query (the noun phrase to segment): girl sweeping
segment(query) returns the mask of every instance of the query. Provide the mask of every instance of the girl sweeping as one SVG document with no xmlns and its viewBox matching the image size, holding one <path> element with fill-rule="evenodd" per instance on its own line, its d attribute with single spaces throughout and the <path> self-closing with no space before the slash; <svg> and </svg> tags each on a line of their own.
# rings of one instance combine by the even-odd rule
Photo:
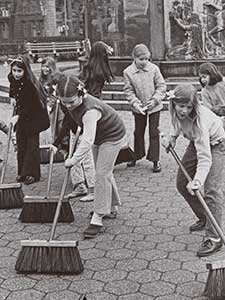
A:
<svg viewBox="0 0 225 300">
<path fill-rule="evenodd" d="M 132 108 L 135 122 L 134 139 L 134 151 L 136 156 L 136 160 L 127 163 L 128 167 L 134 167 L 137 161 L 145 156 L 145 143 L 144 138 L 147 122 L 149 122 L 149 147 L 146 158 L 148 160 L 153 162 L 153 172 L 161 172 L 160 157 L 160 150 L 159 133 L 158 129 L 160 117 L 160 112 L 162 109 L 162 100 L 165 96 L 166 89 L 166 85 L 162 75 L 158 67 L 149 61 L 150 57 L 150 52 L 146 45 L 142 44 L 137 44 L 132 51 L 133 63 L 124 70 L 124 79 L 125 81 L 124 90 L 126 97 Z"/>
<path fill-rule="evenodd" d="M 190 227 L 190 231 L 197 231 L 202 230 L 205 226 L 206 235 L 204 240 L 197 252 L 197 256 L 208 256 L 219 250 L 222 246 L 222 242 L 218 235 L 215 231 L 209 220 L 205 216 L 204 211 L 197 197 L 195 196 L 194 191 L 204 189 L 204 198 L 210 210 L 220 226 L 222 225 L 223 196 L 223 192 L 225 169 L 225 133 L 221 119 L 206 107 L 200 104 L 196 90 L 191 84 L 182 84 L 177 86 L 175 90 L 170 95 L 170 112 L 172 124 L 172 132 L 169 137 L 163 139 L 163 144 L 166 148 L 170 146 L 175 147 L 177 137 L 182 133 L 189 141 L 189 144 L 182 159 L 182 163 L 187 170 L 193 180 L 189 183 L 179 167 L 177 177 L 177 188 L 178 190 L 190 206 L 198 219 L 198 221 Z"/>
<path fill-rule="evenodd" d="M 40 163 L 39 140 L 39 133 L 47 129 L 50 125 L 46 105 L 46 99 L 45 94 L 41 86 L 32 71 L 29 63 L 29 59 L 25 56 L 19 56 L 11 62 L 11 68 L 8 77 L 10 84 L 10 89 L 9 96 L 15 99 L 16 113 L 14 117 L 14 123 L 16 123 L 17 154 L 18 170 L 17 181 L 26 184 L 30 184 L 40 180 Z"/>
<path fill-rule="evenodd" d="M 203 102 L 203 104 L 213 111 L 216 114 L 220 116 L 225 116 L 225 83 L 223 79 L 223 76 L 218 69 L 213 63 L 208 62 L 200 65 L 199 72 L 199 80 L 203 87 L 201 93 L 201 98 Z"/>
<path fill-rule="evenodd" d="M 65 160 L 65 167 L 75 166 L 84 159 L 87 152 L 92 148 L 95 164 L 94 212 L 90 224 L 83 233 L 85 237 L 91 238 L 97 236 L 103 225 L 102 220 L 104 215 L 110 214 L 114 207 L 120 205 L 120 200 L 115 180 L 113 174 L 114 163 L 120 150 L 124 144 L 125 132 L 125 127 L 123 122 L 120 118 L 115 110 L 95 97 L 92 96 L 85 91 L 82 83 L 77 78 L 68 76 L 63 76 L 59 81 L 57 88 L 58 93 L 62 100 L 62 102 L 67 108 L 75 124 L 81 127 L 83 131 L 81 142 L 74 154 L 72 158 Z"/>
<path fill-rule="evenodd" d="M 108 54 L 110 54 L 112 50 L 108 45 L 101 41 L 96 41 L 93 45 L 90 52 L 89 58 L 87 62 L 84 66 L 82 71 L 80 75 L 80 79 L 84 82 L 87 92 L 93 96 L 101 98 L 102 90 L 105 82 L 110 83 L 114 79 L 109 63 Z M 85 196 L 80 198 L 81 203 L 82 202 L 94 201 L 94 164 L 92 155 L 91 150 L 82 162 L 71 168 L 71 178 L 74 189 L 68 196 L 71 197 Z M 71 136 L 71 140 L 72 144 L 75 135 L 72 131 Z M 78 142 L 80 142 L 81 136 Z"/>
<path fill-rule="evenodd" d="M 54 128 L 53 128 L 55 117 L 56 109 L 56 104 L 57 98 L 55 97 L 54 80 L 57 72 L 56 63 L 54 59 L 54 58 L 49 56 L 44 58 L 43 59 L 41 63 L 41 71 L 39 79 L 39 81 L 43 87 L 47 97 L 47 106 L 49 115 L 51 132 L 50 137 L 45 135 L 49 134 L 48 133 L 48 131 L 42 133 L 42 137 L 44 140 L 44 134 L 46 140 L 45 144 L 49 144 L 53 142 L 53 141 L 57 135 L 62 125 L 62 123 L 64 116 L 61 106 L 59 106 L 58 113 L 57 123 L 56 125 L 55 132 L 53 132 Z"/>
</svg>

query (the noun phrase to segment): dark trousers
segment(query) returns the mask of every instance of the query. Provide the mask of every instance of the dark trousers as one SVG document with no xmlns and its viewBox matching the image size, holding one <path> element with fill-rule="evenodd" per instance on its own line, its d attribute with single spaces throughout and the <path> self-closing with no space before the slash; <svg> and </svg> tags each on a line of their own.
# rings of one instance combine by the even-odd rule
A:
<svg viewBox="0 0 225 300">
<path fill-rule="evenodd" d="M 215 146 L 211 146 L 212 164 L 204 185 L 204 199 L 209 208 L 216 220 L 220 227 L 222 223 L 222 214 L 224 203 L 224 194 L 223 192 L 224 188 L 225 166 L 225 141 Z M 177 188 L 178 190 L 187 202 L 192 209 L 195 215 L 200 219 L 205 217 L 204 210 L 200 202 L 196 196 L 192 196 L 188 191 L 186 187 L 188 182 L 186 178 L 179 167 L 177 174 Z M 192 179 L 196 173 L 197 159 L 196 150 L 192 141 L 188 146 L 182 159 L 182 163 Z M 218 237 L 210 221 L 206 217 L 206 237 Z"/>
<path fill-rule="evenodd" d="M 40 160 L 39 139 L 39 133 L 34 135 L 28 136 L 26 135 L 26 131 L 23 125 L 18 123 L 16 128 L 17 148 L 17 155 L 18 171 L 18 175 L 22 176 L 23 177 L 28 176 L 32 176 L 37 179 L 40 179 Z"/>
<path fill-rule="evenodd" d="M 159 129 L 158 131 L 160 116 L 160 112 L 156 112 L 149 115 L 145 115 L 134 113 L 135 126 L 134 135 L 134 150 L 136 157 L 137 160 L 143 158 L 145 155 L 145 138 L 144 140 L 146 125 L 147 127 L 147 120 L 149 120 L 149 147 L 147 153 L 146 159 L 150 161 L 159 161 L 160 151 L 160 142 Z"/>
</svg>

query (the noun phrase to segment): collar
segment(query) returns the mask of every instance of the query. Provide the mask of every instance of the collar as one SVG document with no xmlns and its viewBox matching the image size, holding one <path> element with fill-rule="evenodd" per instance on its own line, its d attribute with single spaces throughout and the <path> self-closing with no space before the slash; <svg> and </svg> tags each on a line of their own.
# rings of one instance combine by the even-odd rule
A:
<svg viewBox="0 0 225 300">
<path fill-rule="evenodd" d="M 137 67 L 134 61 L 133 62 L 131 66 L 131 70 L 133 74 L 137 73 L 141 71 L 148 72 L 150 71 L 150 64 L 148 64 L 150 63 L 146 64 L 146 66 L 142 69 L 137 68 Z"/>
</svg>

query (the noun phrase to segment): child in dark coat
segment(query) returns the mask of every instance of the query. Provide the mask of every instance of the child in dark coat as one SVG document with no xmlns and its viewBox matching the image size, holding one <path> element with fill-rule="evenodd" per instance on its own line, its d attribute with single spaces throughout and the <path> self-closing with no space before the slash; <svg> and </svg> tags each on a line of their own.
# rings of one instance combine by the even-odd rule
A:
<svg viewBox="0 0 225 300">
<path fill-rule="evenodd" d="M 43 89 L 36 78 L 31 69 L 28 58 L 24 56 L 20 56 L 12 61 L 10 72 L 8 76 L 8 79 L 10 83 L 10 89 L 9 96 L 15 99 L 16 113 L 14 117 L 14 123 L 16 123 L 17 154 L 18 170 L 17 181 L 26 184 L 31 184 L 40 180 L 40 163 L 39 140 L 39 133 L 45 130 L 50 126 L 48 114 L 46 107 L 46 97 Z"/>
</svg>

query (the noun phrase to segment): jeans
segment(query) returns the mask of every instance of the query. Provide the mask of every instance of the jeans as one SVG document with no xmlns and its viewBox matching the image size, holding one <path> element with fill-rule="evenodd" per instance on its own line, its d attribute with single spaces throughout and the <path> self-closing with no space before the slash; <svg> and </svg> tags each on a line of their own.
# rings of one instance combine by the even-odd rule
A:
<svg viewBox="0 0 225 300">
<path fill-rule="evenodd" d="M 85 183 L 88 188 L 93 188 L 94 186 L 95 180 L 95 176 L 94 163 L 93 158 L 92 151 L 90 150 L 82 161 L 81 163 L 77 164 L 71 168 L 71 172 L 70 172 L 73 188 L 75 188 L 81 183 Z M 73 143 L 75 136 L 71 131 L 70 144 L 74 144 Z M 80 136 L 78 140 L 77 147 L 78 147 L 81 141 L 81 137 Z"/>
<path fill-rule="evenodd" d="M 113 175 L 113 170 L 115 162 L 120 150 L 124 146 L 125 138 L 123 138 L 118 141 L 114 142 L 106 142 L 100 145 L 93 145 L 93 154 L 95 165 L 95 175 L 96 177 L 94 194 L 95 192 L 94 201 L 94 212 L 99 214 L 103 214 L 105 215 L 110 214 L 112 206 L 118 206 L 121 204 L 119 195 L 115 179 Z"/>
<path fill-rule="evenodd" d="M 221 228 L 222 222 L 222 212 L 224 204 L 224 193 L 223 195 L 225 172 L 225 142 L 222 142 L 214 146 L 211 146 L 212 164 L 204 185 L 204 199 L 210 210 L 217 222 Z M 197 197 L 192 195 L 187 191 L 186 186 L 188 182 L 186 178 L 179 167 L 177 174 L 177 189 L 185 199 L 192 209 L 196 216 L 200 219 L 205 218 L 205 213 L 201 204 Z M 196 150 L 192 141 L 188 146 L 182 159 L 182 163 L 191 177 L 193 178 L 195 174 L 196 170 L 197 162 Z M 206 237 L 213 237 L 218 238 L 218 235 L 214 229 L 209 219 L 206 216 Z"/>
<path fill-rule="evenodd" d="M 149 147 L 147 153 L 146 159 L 150 161 L 159 161 L 160 151 L 160 138 L 158 129 L 159 125 L 160 115 L 160 111 L 156 112 L 149 115 L 145 115 L 134 113 L 135 126 L 134 135 L 134 150 L 136 157 L 137 160 L 143 158 L 145 155 L 145 130 L 147 125 L 147 121 L 149 121 Z"/>
</svg>

